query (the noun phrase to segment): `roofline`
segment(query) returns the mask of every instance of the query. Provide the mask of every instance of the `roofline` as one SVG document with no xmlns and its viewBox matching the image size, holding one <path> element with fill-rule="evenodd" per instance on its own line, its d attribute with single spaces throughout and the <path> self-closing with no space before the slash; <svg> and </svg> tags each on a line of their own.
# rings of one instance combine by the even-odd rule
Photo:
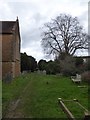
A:
<svg viewBox="0 0 90 120">
<path fill-rule="evenodd" d="M 0 19 L 0 22 L 17 22 L 13 20 L 14 21 L 6 21 L 8 20 L 2 21 Z"/>
<path fill-rule="evenodd" d="M 16 26 L 18 30 L 19 38 L 20 42 L 21 41 L 20 30 L 19 21 L 17 16 L 16 23 L 17 25 Z"/>
<path fill-rule="evenodd" d="M 10 33 L 6 32 L 3 32 L 5 33 L 0 33 L 0 35 L 5 34 L 13 34 L 13 32 L 8 32 Z"/>
<path fill-rule="evenodd" d="M 75 56 L 73 57 L 80 58 L 90 58 L 90 56 Z"/>
<path fill-rule="evenodd" d="M 13 22 L 17 25 L 14 27 L 18 27 L 19 37 L 20 39 L 20 34 L 19 21 L 17 16 L 17 19 L 14 21 L 0 21 L 1 22 L 5 22 L 10 23 L 8 22 Z M 1 31 L 0 35 L 5 34 L 13 34 L 14 30 L 7 32 L 3 32 Z"/>
</svg>

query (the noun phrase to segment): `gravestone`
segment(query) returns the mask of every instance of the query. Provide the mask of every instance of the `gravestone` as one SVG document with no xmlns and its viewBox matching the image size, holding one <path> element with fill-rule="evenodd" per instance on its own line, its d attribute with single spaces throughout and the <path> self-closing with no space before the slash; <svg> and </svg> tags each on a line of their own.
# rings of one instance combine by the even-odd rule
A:
<svg viewBox="0 0 90 120">
<path fill-rule="evenodd" d="M 46 74 L 46 70 L 43 70 L 42 72 L 45 76 Z"/>
</svg>

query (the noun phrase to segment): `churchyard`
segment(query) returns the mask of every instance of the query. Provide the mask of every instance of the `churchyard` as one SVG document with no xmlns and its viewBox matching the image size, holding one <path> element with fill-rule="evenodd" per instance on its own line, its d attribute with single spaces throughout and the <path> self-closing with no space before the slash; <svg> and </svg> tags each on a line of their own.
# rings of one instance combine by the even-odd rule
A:
<svg viewBox="0 0 90 120">
<path fill-rule="evenodd" d="M 81 105 L 83 105 L 87 110 L 89 105 L 88 102 L 88 84 L 84 82 L 78 83 L 73 83 L 70 77 L 68 77 L 57 75 L 47 75 L 35 73 L 29 73 L 31 74 L 26 74 L 14 79 L 11 83 L 4 83 L 3 81 L 2 87 L 3 87 L 2 91 L 3 109 L 2 108 L 3 117 L 8 118 L 67 118 L 67 116 L 64 112 L 61 107 L 58 103 L 58 98 L 61 98 L 65 100 L 69 100 L 78 99 L 78 100 Z M 79 119 L 84 117 L 84 114 L 85 110 L 80 107 L 77 103 L 73 102 L 65 102 L 65 104 L 75 117 L 75 118 L 79 118 Z M 82 87 L 83 86 L 85 87 Z"/>
</svg>

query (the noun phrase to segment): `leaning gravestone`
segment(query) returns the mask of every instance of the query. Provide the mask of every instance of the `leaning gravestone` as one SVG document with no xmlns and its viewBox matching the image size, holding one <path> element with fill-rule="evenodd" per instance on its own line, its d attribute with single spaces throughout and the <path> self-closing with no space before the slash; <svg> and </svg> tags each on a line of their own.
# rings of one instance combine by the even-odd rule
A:
<svg viewBox="0 0 90 120">
<path fill-rule="evenodd" d="M 22 74 L 23 75 L 27 73 L 27 71 L 23 71 Z"/>
<path fill-rule="evenodd" d="M 42 72 L 39 70 L 36 72 L 39 74 Z"/>
<path fill-rule="evenodd" d="M 8 72 L 10 73 L 6 74 L 6 76 L 4 78 L 4 82 L 9 83 L 11 82 L 13 78 L 12 77 L 12 73 Z"/>
<path fill-rule="evenodd" d="M 42 72 L 45 76 L 46 74 L 46 70 L 43 70 Z"/>
</svg>

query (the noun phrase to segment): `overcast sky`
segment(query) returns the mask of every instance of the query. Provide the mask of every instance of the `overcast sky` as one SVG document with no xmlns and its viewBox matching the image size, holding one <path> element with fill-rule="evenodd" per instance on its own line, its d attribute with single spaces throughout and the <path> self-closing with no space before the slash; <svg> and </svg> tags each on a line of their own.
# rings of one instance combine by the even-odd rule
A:
<svg viewBox="0 0 90 120">
<path fill-rule="evenodd" d="M 33 56 L 38 61 L 41 59 L 46 59 L 45 54 L 44 56 L 43 50 L 41 46 L 41 28 L 43 25 L 45 23 L 49 21 L 53 18 L 54 18 L 61 13 L 64 13 L 69 14 L 73 16 L 77 16 L 79 19 L 81 24 L 85 29 L 87 33 L 88 29 L 88 1 L 90 0 L 0 0 L 0 20 L 4 21 L 7 20 L 12 21 L 17 19 L 17 15 L 19 19 L 20 28 L 21 42 L 21 52 L 25 52 L 29 55 Z M 80 54 L 78 53 L 77 53 L 78 55 Z M 82 56 L 82 53 L 81 54 Z"/>
</svg>

